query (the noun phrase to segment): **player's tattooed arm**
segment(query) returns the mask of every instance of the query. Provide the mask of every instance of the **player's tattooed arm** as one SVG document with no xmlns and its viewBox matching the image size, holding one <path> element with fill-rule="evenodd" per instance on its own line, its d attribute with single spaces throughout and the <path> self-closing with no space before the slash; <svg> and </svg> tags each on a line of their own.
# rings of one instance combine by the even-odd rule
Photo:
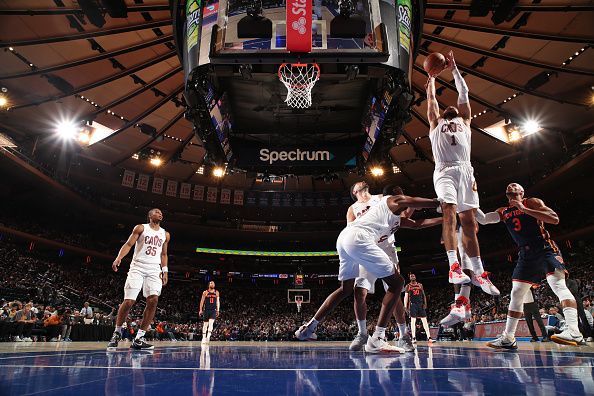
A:
<svg viewBox="0 0 594 396">
<path fill-rule="evenodd" d="M 429 77 L 425 87 L 426 87 L 427 101 L 427 115 L 431 131 L 437 126 L 440 113 L 439 106 L 436 96 L 435 81 L 435 77 Z"/>
<path fill-rule="evenodd" d="M 523 211 L 525 213 L 539 220 L 549 224 L 559 224 L 559 218 L 556 212 L 550 208 L 545 205 L 543 201 L 537 198 L 531 198 L 524 200 L 524 202 L 516 200 L 510 200 L 510 205 L 512 205 Z"/>
</svg>

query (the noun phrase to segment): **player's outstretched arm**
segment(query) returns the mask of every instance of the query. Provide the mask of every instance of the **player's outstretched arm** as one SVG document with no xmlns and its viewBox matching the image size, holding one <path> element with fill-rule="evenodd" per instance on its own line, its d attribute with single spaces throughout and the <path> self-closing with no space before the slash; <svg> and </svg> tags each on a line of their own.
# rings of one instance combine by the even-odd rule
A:
<svg viewBox="0 0 594 396">
<path fill-rule="evenodd" d="M 401 228 L 419 229 L 426 228 L 439 225 L 443 223 L 443 218 L 441 217 L 428 219 L 414 220 L 407 218 L 401 218 L 401 222 L 400 224 Z"/>
<path fill-rule="evenodd" d="M 166 234 L 166 238 L 164 243 L 162 247 L 161 258 L 161 278 L 164 286 L 168 283 L 168 246 L 170 239 L 170 235 L 167 231 Z"/>
<path fill-rule="evenodd" d="M 395 214 L 399 214 L 408 208 L 434 208 L 438 207 L 442 203 L 437 199 L 431 199 L 399 195 L 397 196 L 392 196 L 387 199 L 387 204 L 390 210 Z"/>
<path fill-rule="evenodd" d="M 113 271 L 117 272 L 122 259 L 127 255 L 138 239 L 142 234 L 144 230 L 144 225 L 136 225 L 128 239 L 125 243 L 121 248 L 117 256 L 112 265 Z"/>
<path fill-rule="evenodd" d="M 458 69 L 455 62 L 453 51 L 451 51 L 446 55 L 447 62 L 447 66 L 451 71 L 455 81 L 455 85 L 458 92 L 458 98 L 457 102 L 458 106 L 459 114 L 467 123 L 470 123 L 471 117 L 471 108 L 468 94 L 469 90 L 467 85 L 464 79 Z"/>
<path fill-rule="evenodd" d="M 481 209 L 477 209 L 476 212 L 476 219 L 477 221 L 480 225 L 495 224 L 500 222 L 501 218 L 499 211 L 491 212 L 485 214 Z"/>
<path fill-rule="evenodd" d="M 433 130 L 437 125 L 439 117 L 439 105 L 436 96 L 435 81 L 435 77 L 430 76 L 426 84 L 427 106 L 427 117 L 430 125 L 430 129 Z"/>
<path fill-rule="evenodd" d="M 542 200 L 535 198 L 529 198 L 524 201 L 510 200 L 510 204 L 516 207 L 521 210 L 525 213 L 539 220 L 549 224 L 559 224 L 559 218 L 556 212 L 550 208 L 546 206 Z"/>
</svg>

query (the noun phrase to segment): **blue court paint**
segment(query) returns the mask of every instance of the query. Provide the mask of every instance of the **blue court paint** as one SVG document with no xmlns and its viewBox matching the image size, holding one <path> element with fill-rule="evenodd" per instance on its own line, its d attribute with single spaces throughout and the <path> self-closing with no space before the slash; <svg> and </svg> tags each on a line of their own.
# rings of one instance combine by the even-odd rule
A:
<svg viewBox="0 0 594 396">
<path fill-rule="evenodd" d="M 227 345 L 204 347 L 199 346 L 157 347 L 153 353 L 132 351 L 124 347 L 115 352 L 95 351 L 74 351 L 29 353 L 6 353 L 0 355 L 0 395 L 42 394 L 47 395 L 153 395 L 262 394 L 269 396 L 282 394 L 297 395 L 353 395 L 430 394 L 437 393 L 506 395 L 525 394 L 556 394 L 579 395 L 594 394 L 594 351 L 589 347 L 575 353 L 556 345 L 551 350 L 521 349 L 516 352 L 500 352 L 483 348 L 482 343 L 468 343 L 469 347 L 450 347 L 446 344 L 438 344 L 432 347 L 420 346 L 416 352 L 397 356 L 366 355 L 362 352 L 349 352 L 346 347 L 325 346 L 321 343 L 282 347 L 270 346 L 262 343 L 248 346 Z"/>
</svg>

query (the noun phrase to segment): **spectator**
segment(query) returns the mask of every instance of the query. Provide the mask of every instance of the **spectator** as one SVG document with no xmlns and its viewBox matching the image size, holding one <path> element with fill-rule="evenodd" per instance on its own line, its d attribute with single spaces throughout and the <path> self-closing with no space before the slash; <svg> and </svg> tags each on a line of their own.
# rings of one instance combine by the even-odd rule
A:
<svg viewBox="0 0 594 396">
<path fill-rule="evenodd" d="M 537 303 L 538 299 L 534 291 L 535 285 L 530 289 L 530 293 L 526 295 L 524 304 L 523 306 L 525 319 L 531 335 L 532 335 L 531 342 L 538 342 L 539 340 L 533 324 L 535 319 L 540 329 L 542 338 L 542 342 L 547 342 L 549 341 L 545 327 L 539 312 Z"/>
<path fill-rule="evenodd" d="M 66 309 L 62 320 L 61 329 L 61 337 L 63 341 L 67 342 L 71 342 L 70 335 L 72 330 L 72 326 L 74 318 L 70 309 Z"/>
<path fill-rule="evenodd" d="M 85 302 L 83 307 L 80 311 L 80 313 L 83 318 L 83 322 L 86 324 L 92 324 L 93 320 L 93 310 L 90 306 L 89 302 Z"/>
<path fill-rule="evenodd" d="M 55 314 L 51 314 L 48 318 L 44 320 L 44 326 L 46 330 L 47 334 L 47 339 L 52 342 L 58 341 L 58 335 L 60 334 L 62 322 L 62 317 L 56 312 Z"/>
<path fill-rule="evenodd" d="M 28 302 L 24 307 L 24 308 L 16 312 L 14 317 L 14 321 L 17 325 L 16 328 L 16 332 L 15 341 L 20 342 L 24 341 L 31 342 L 31 333 L 33 329 L 35 322 L 35 315 L 32 310 L 33 304 Z"/>
<path fill-rule="evenodd" d="M 559 313 L 559 309 L 555 306 L 551 306 L 549 309 L 548 321 L 545 327 L 547 331 L 547 335 L 549 336 L 553 334 L 559 333 L 564 324 L 564 317 Z"/>
<path fill-rule="evenodd" d="M 594 315 L 594 305 L 592 305 L 591 299 L 588 297 L 586 297 L 583 301 L 584 309 L 588 311 L 591 315 Z"/>
</svg>

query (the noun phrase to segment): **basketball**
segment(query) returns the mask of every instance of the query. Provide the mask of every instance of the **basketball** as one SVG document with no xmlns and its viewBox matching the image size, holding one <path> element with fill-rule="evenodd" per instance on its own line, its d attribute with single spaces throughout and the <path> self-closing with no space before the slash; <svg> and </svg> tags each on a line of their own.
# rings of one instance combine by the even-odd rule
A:
<svg viewBox="0 0 594 396">
<path fill-rule="evenodd" d="M 445 56 L 437 52 L 435 52 L 428 55 L 423 64 L 424 70 L 430 75 L 437 75 L 446 68 L 447 64 Z"/>
</svg>

